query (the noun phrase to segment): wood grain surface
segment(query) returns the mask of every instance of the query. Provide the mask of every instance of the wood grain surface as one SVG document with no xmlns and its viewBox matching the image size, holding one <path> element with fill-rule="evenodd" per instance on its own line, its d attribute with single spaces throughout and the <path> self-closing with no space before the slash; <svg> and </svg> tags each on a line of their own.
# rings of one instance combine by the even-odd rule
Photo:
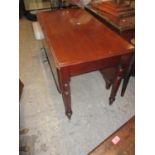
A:
<svg viewBox="0 0 155 155">
<path fill-rule="evenodd" d="M 135 117 L 132 117 L 130 120 L 113 134 L 100 144 L 93 150 L 87 155 L 134 155 L 135 153 Z M 121 138 L 120 139 L 115 145 L 112 141 L 112 140 L 117 137 Z"/>
<path fill-rule="evenodd" d="M 44 12 L 37 14 L 47 41 L 50 49 L 57 65 L 60 66 L 65 66 L 69 65 L 76 64 L 98 60 L 115 56 L 120 55 L 126 54 L 133 51 L 134 47 L 129 43 L 123 39 L 118 35 L 100 22 L 87 12 L 81 9 L 64 9 L 51 12 Z"/>
</svg>

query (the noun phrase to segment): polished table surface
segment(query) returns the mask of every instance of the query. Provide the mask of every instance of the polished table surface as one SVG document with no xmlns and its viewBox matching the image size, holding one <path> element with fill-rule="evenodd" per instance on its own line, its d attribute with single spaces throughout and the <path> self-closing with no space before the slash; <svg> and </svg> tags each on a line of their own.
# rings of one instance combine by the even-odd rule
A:
<svg viewBox="0 0 155 155">
<path fill-rule="evenodd" d="M 122 63 L 122 58 L 124 57 L 129 60 L 134 50 L 133 46 L 103 24 L 99 22 L 96 18 L 91 15 L 86 11 L 82 9 L 76 9 L 71 8 L 69 9 L 62 9 L 54 11 L 42 12 L 37 15 L 45 37 L 44 44 L 47 54 L 58 89 L 62 94 L 63 99 L 65 107 L 66 115 L 70 118 L 72 114 L 71 104 L 70 85 L 70 78 L 73 76 L 88 72 L 97 70 L 108 67 L 119 65 L 118 69 L 118 73 L 116 77 L 116 81 L 113 87 L 109 100 L 113 102 L 115 98 L 116 92 L 117 87 L 119 87 L 118 76 L 120 77 L 119 80 L 121 80 L 122 72 L 124 69 L 125 64 Z"/>
</svg>

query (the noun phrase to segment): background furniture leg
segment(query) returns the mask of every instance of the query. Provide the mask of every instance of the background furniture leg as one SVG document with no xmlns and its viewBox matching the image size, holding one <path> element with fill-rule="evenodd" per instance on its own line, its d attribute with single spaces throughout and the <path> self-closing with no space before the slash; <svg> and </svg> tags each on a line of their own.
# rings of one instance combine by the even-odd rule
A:
<svg viewBox="0 0 155 155">
<path fill-rule="evenodd" d="M 116 73 L 116 69 L 117 71 L 116 67 L 109 67 L 111 68 L 107 68 L 100 70 L 100 72 L 102 76 L 105 81 L 106 87 L 106 89 L 109 89 L 113 83 Z"/>
<path fill-rule="evenodd" d="M 116 94 L 117 94 L 117 91 L 119 87 L 121 81 L 123 77 L 123 71 L 124 71 L 121 65 L 118 67 L 117 75 L 116 73 L 116 78 L 114 80 L 114 84 L 113 82 L 111 93 L 109 99 L 109 103 L 110 105 L 114 102 Z"/>
<path fill-rule="evenodd" d="M 124 96 L 124 94 L 128 84 L 128 82 L 130 78 L 133 67 L 133 66 L 135 59 L 135 54 L 131 59 L 131 60 L 129 64 L 129 66 L 126 73 L 124 77 L 124 79 L 122 87 L 121 96 Z"/>
</svg>

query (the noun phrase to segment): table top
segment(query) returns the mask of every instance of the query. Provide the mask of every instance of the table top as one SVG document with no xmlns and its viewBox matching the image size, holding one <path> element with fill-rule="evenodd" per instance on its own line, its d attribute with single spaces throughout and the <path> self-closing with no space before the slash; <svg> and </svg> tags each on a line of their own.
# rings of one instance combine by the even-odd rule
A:
<svg viewBox="0 0 155 155">
<path fill-rule="evenodd" d="M 54 58 L 55 63 L 57 67 L 61 67 L 79 64 L 89 62 L 95 61 L 99 60 L 127 54 L 134 51 L 134 46 L 126 41 L 106 26 L 100 22 L 86 11 L 82 9 L 68 8 L 70 9 L 62 9 L 54 11 L 42 12 L 37 15 L 43 31 L 45 36 L 45 39 L 47 43 L 51 53 Z"/>
</svg>

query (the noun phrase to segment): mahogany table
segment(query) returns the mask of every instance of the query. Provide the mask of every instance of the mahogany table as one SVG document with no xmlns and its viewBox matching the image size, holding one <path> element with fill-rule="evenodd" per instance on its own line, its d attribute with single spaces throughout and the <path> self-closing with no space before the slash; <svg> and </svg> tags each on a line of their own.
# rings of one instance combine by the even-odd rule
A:
<svg viewBox="0 0 155 155">
<path fill-rule="evenodd" d="M 107 27 L 101 23 L 86 11 L 82 9 L 76 8 L 78 9 L 69 8 L 71 9 L 62 9 L 51 12 L 42 12 L 37 15 L 45 37 L 44 43 L 44 47 L 46 51 L 51 67 L 57 87 L 63 98 L 65 109 L 65 113 L 70 120 L 72 114 L 71 103 L 70 78 L 73 76 L 105 68 L 114 66 L 118 66 L 118 70 L 117 72 L 109 99 L 110 105 L 115 99 L 116 93 L 122 78 L 123 73 L 127 66 L 129 61 L 133 54 L 134 48 L 133 46 Z M 125 59 L 126 61 L 122 61 Z"/>
</svg>

